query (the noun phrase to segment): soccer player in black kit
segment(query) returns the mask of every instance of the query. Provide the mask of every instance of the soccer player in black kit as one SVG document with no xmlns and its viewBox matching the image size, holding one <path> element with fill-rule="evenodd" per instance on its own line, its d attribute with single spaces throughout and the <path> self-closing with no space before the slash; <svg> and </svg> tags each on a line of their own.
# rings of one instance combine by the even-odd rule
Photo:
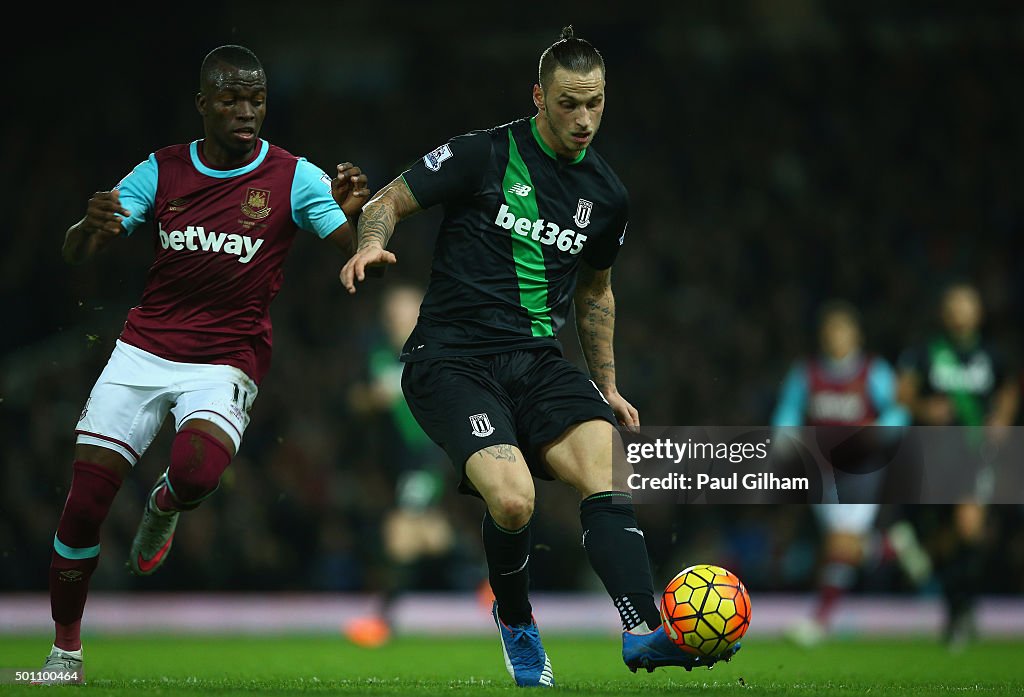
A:
<svg viewBox="0 0 1024 697">
<path fill-rule="evenodd" d="M 967 463 L 978 461 L 981 450 L 996 444 L 1001 429 L 1014 424 L 1019 402 L 1017 386 L 1003 356 L 982 334 L 983 304 L 978 290 L 972 284 L 957 282 L 946 287 L 941 300 L 941 330 L 922 346 L 909 349 L 901 356 L 899 395 L 918 425 L 961 427 L 962 438 L 946 454 L 954 463 L 943 476 L 961 477 L 957 488 L 965 493 L 960 502 L 951 507 L 939 507 L 944 515 L 951 514 L 956 546 L 938 563 L 946 604 L 945 640 L 952 649 L 959 649 L 975 635 L 975 606 L 983 581 L 986 562 L 986 504 L 992 495 L 991 471 L 973 471 Z"/>
<path fill-rule="evenodd" d="M 615 308 L 610 269 L 625 238 L 628 215 L 628 191 L 592 145 L 605 107 L 605 63 L 597 50 L 566 27 L 560 40 L 543 52 L 533 96 L 536 116 L 456 137 L 431 152 L 379 192 L 365 207 L 358 229 L 358 250 L 341 271 L 341 281 L 351 293 L 370 267 L 396 263 L 396 257 L 385 248 L 399 220 L 440 203 L 445 211 L 435 248 L 430 281 L 417 324 L 403 349 L 403 390 L 412 412 L 427 434 L 445 449 L 460 473 L 460 491 L 480 496 L 486 503 L 482 534 L 495 601 L 493 608 L 507 669 L 519 686 L 553 686 L 552 666 L 543 648 L 528 597 L 530 523 L 534 507 L 534 478 L 563 481 L 579 491 L 584 545 L 590 561 L 620 613 L 623 625 L 623 658 L 628 667 L 707 666 L 732 656 L 736 647 L 711 658 L 686 654 L 666 636 L 655 601 L 647 548 L 624 483 L 613 480 L 612 449 L 614 427 L 639 428 L 639 412 L 617 391 L 613 347 Z M 555 338 L 574 302 L 577 328 L 589 376 L 564 358 Z"/>
</svg>

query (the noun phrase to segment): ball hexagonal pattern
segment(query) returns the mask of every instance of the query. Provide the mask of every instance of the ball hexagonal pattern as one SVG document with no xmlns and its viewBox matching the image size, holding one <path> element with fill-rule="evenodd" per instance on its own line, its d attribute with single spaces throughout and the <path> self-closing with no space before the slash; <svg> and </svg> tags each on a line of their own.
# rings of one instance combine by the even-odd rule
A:
<svg viewBox="0 0 1024 697">
<path fill-rule="evenodd" d="M 661 600 L 661 615 L 667 633 L 680 648 L 690 653 L 706 656 L 716 655 L 729 648 L 744 635 L 750 623 L 751 609 L 749 594 L 737 576 L 720 566 L 701 564 L 685 568 L 666 585 Z"/>
</svg>

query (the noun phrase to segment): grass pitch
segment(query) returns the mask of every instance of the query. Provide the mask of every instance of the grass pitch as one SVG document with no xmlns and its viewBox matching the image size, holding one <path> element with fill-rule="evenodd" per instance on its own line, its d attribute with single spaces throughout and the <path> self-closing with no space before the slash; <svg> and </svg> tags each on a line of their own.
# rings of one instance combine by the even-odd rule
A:
<svg viewBox="0 0 1024 697">
<path fill-rule="evenodd" d="M 358 648 L 338 637 L 179 637 L 149 636 L 106 638 L 86 637 L 85 649 L 87 685 L 49 688 L 56 691 L 80 690 L 89 697 L 143 695 L 178 696 L 287 695 L 480 695 L 513 694 L 516 689 L 505 671 L 497 638 L 400 638 L 379 649 Z M 554 635 L 545 638 L 559 690 L 580 695 L 852 695 L 947 695 L 951 694 L 1024 695 L 1024 642 L 992 641 L 979 643 L 955 655 L 932 640 L 882 641 L 874 640 L 838 641 L 807 651 L 773 639 L 749 638 L 735 660 L 709 670 L 658 669 L 655 673 L 630 674 L 621 662 L 619 642 L 613 637 L 575 637 Z M 50 643 L 48 636 L 20 638 L 0 637 L 0 669 L 39 670 Z M 41 688 L 8 684 L 0 685 L 0 695 L 38 695 Z"/>
</svg>

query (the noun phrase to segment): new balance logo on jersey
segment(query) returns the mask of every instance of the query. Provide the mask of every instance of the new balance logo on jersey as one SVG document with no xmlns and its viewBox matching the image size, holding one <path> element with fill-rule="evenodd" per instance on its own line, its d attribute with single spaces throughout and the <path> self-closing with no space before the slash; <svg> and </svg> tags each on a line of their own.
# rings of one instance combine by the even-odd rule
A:
<svg viewBox="0 0 1024 697">
<path fill-rule="evenodd" d="M 518 182 L 512 185 L 508 190 L 508 192 L 522 197 L 528 196 L 532 189 L 533 188 L 529 186 Z"/>
<path fill-rule="evenodd" d="M 178 230 L 169 232 L 164 231 L 162 226 L 158 225 L 158 232 L 160 243 L 163 249 L 199 251 L 221 253 L 234 255 L 239 257 L 239 262 L 243 264 L 249 263 L 263 243 L 264 239 L 254 239 L 246 235 L 207 232 L 203 226 L 189 226 L 183 231 Z"/>
<path fill-rule="evenodd" d="M 579 253 L 588 237 L 584 234 L 570 229 L 560 229 L 557 224 L 540 219 L 535 221 L 524 218 L 517 218 L 510 210 L 508 205 L 502 204 L 494 221 L 496 225 L 507 230 L 512 230 L 517 234 L 550 246 L 555 246 L 561 251 L 575 255 Z"/>
</svg>

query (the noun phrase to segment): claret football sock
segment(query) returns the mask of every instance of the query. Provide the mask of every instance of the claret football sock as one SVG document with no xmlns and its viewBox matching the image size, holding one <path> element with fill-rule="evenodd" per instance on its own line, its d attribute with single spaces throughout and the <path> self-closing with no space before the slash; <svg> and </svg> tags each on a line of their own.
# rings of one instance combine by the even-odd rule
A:
<svg viewBox="0 0 1024 697">
<path fill-rule="evenodd" d="M 816 621 L 823 627 L 827 627 L 830 623 L 838 602 L 853 586 L 856 581 L 857 573 L 857 567 L 848 560 L 831 559 L 823 566 L 819 582 L 817 604 L 814 615 Z"/>
<path fill-rule="evenodd" d="M 624 631 L 657 629 L 661 622 L 660 614 L 654 600 L 652 575 L 643 533 L 638 527 L 630 493 L 610 491 L 593 494 L 582 501 L 580 507 L 580 518 L 583 531 L 583 543 L 592 566 L 617 606 Z"/>
<path fill-rule="evenodd" d="M 167 472 L 167 484 L 158 491 L 156 497 L 156 507 L 161 511 L 182 511 L 194 509 L 218 488 L 221 476 L 231 462 L 232 455 L 221 442 L 207 433 L 194 429 L 182 429 L 173 439 L 171 451 L 171 463 Z"/>
<path fill-rule="evenodd" d="M 80 627 L 87 595 L 89 580 L 98 565 L 100 528 L 121 485 L 121 478 L 111 470 L 96 464 L 76 461 L 73 465 L 72 484 L 54 538 L 49 578 L 52 617 L 55 623 L 55 645 L 62 650 L 73 651 L 81 649 Z"/>
<path fill-rule="evenodd" d="M 499 618 L 507 625 L 512 626 L 532 623 L 532 607 L 528 599 L 529 577 L 529 556 L 531 545 L 530 522 L 517 530 L 507 530 L 496 523 L 487 511 L 482 523 L 482 535 L 489 573 L 489 580 L 497 605 Z"/>
</svg>

